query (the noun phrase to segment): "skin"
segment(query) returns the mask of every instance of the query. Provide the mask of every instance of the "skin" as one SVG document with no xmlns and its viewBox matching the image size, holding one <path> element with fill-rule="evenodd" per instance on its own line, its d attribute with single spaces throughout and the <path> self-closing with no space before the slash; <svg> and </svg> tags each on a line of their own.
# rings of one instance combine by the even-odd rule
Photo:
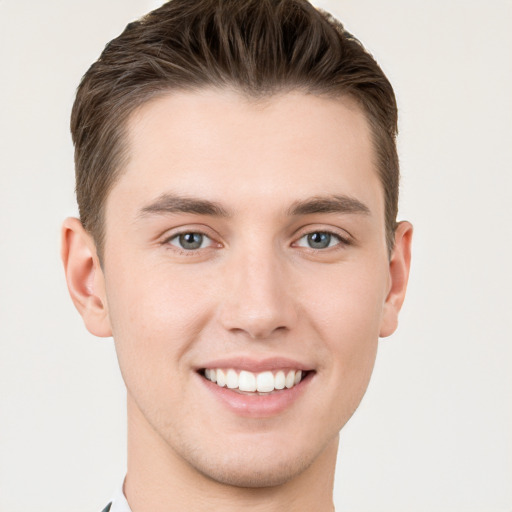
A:
<svg viewBox="0 0 512 512">
<path fill-rule="evenodd" d="M 94 244 L 77 219 L 66 219 L 63 230 L 63 256 L 70 293 L 89 330 L 97 336 L 113 336 L 128 396 L 128 471 L 124 489 L 133 512 L 185 510 L 237 510 L 250 506 L 252 510 L 332 510 L 332 489 L 339 431 L 357 408 L 368 384 L 375 360 L 379 336 L 388 336 L 395 330 L 406 287 L 410 262 L 411 224 L 400 222 L 391 259 L 386 246 L 383 191 L 374 164 L 369 128 L 364 115 L 349 98 L 335 99 L 292 92 L 257 101 L 223 89 L 197 92 L 176 92 L 151 100 L 132 115 L 128 127 L 129 162 L 108 196 L 106 207 L 106 238 L 103 268 L 99 264 Z M 249 416 L 237 413 L 216 398 L 197 370 L 223 357 L 248 357 L 251 361 L 286 356 L 311 370 L 298 398 L 276 414 Z M 162 194 L 169 194 L 175 207 L 177 197 L 215 202 L 224 215 L 183 211 L 162 211 Z M 345 198 L 344 208 L 325 213 L 310 204 L 319 198 L 331 201 L 334 196 Z M 202 233 L 204 239 L 199 250 L 180 247 L 179 233 Z M 331 233 L 328 247 L 312 248 L 308 233 Z M 295 206 L 309 201 L 310 207 L 291 214 Z M 345 207 L 356 202 L 367 210 Z"/>
</svg>

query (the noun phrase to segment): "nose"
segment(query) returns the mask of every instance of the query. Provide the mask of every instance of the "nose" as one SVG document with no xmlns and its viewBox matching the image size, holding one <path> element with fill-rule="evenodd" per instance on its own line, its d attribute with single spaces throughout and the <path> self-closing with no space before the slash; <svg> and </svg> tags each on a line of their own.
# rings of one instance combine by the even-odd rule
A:
<svg viewBox="0 0 512 512">
<path fill-rule="evenodd" d="M 251 339 L 269 339 L 289 331 L 295 326 L 298 317 L 296 304 L 293 298 L 293 283 L 285 261 L 280 260 L 279 256 L 270 249 L 266 251 L 251 251 L 231 258 L 226 271 L 230 277 L 225 281 L 229 284 L 224 288 L 224 297 L 220 313 L 220 318 L 223 328 L 233 333 L 243 333 Z"/>
</svg>

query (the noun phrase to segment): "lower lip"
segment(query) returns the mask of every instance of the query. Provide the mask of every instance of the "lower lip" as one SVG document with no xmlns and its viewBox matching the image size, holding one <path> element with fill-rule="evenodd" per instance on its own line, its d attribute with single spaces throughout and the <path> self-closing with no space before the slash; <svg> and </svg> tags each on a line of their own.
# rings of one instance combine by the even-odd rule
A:
<svg viewBox="0 0 512 512">
<path fill-rule="evenodd" d="M 304 392 L 310 383 L 313 376 L 314 372 L 309 372 L 301 382 L 291 388 L 272 392 L 264 395 L 254 394 L 246 394 L 240 393 L 225 387 L 221 387 L 213 383 L 200 375 L 198 376 L 209 391 L 213 393 L 215 397 L 236 414 L 242 416 L 256 418 L 265 418 L 280 414 L 292 405 Z"/>
</svg>

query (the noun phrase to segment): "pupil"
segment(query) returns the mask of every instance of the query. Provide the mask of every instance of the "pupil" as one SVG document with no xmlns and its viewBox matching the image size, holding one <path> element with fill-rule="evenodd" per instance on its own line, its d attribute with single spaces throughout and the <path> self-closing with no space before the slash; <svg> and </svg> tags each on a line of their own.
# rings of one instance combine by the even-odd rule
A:
<svg viewBox="0 0 512 512">
<path fill-rule="evenodd" d="M 179 240 L 181 246 L 185 249 L 197 249 L 201 247 L 203 239 L 203 235 L 199 233 L 187 233 L 180 235 Z"/>
<path fill-rule="evenodd" d="M 329 233 L 317 232 L 316 233 L 312 233 L 308 235 L 308 242 L 311 248 L 325 248 L 329 246 L 331 240 L 331 236 Z"/>
</svg>

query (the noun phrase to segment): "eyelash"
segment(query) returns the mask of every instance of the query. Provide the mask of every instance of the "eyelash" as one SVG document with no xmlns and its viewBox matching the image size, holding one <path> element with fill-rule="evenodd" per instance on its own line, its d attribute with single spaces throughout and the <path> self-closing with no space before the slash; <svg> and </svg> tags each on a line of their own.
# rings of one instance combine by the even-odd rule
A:
<svg viewBox="0 0 512 512">
<path fill-rule="evenodd" d="M 318 253 L 324 253 L 329 250 L 333 251 L 337 250 L 341 250 L 345 247 L 352 245 L 352 241 L 350 239 L 332 231 L 318 229 L 304 232 L 293 242 L 292 246 L 306 248 L 309 252 Z M 168 247 L 172 245 L 172 249 L 186 256 L 192 256 L 196 255 L 201 251 L 208 249 L 217 244 L 217 248 L 222 246 L 222 244 L 218 242 L 216 243 L 212 237 L 200 230 L 187 230 L 181 232 L 175 233 L 163 240 L 162 244 Z M 210 242 L 207 247 L 199 247 L 195 249 L 186 249 L 172 243 L 173 240 L 179 240 L 179 238 L 186 235 L 198 235 L 204 238 L 208 239 Z M 338 242 L 323 248 L 305 247 L 297 243 L 311 235 L 326 235 L 330 236 L 329 245 L 333 237 Z"/>
<path fill-rule="evenodd" d="M 337 233 L 332 231 L 326 230 L 312 230 L 302 234 L 293 245 L 305 248 L 316 253 L 322 252 L 326 252 L 329 250 L 339 250 L 352 244 L 352 242 L 346 237 L 344 237 Z M 307 247 L 297 244 L 302 240 L 313 235 L 327 235 L 329 238 L 329 244 L 327 247 L 317 248 L 311 247 Z M 330 245 L 331 239 L 337 240 L 337 243 Z"/>
<path fill-rule="evenodd" d="M 181 232 L 175 233 L 163 240 L 162 245 L 168 246 L 166 247 L 172 246 L 172 250 L 174 250 L 186 256 L 193 256 L 197 254 L 201 251 L 209 248 L 215 244 L 213 238 L 202 231 L 198 230 L 186 230 Z M 210 242 L 207 247 L 199 247 L 195 249 L 186 249 L 172 243 L 173 240 L 179 240 L 179 238 L 186 235 L 199 235 L 203 238 L 202 243 L 206 237 Z M 218 243 L 216 244 L 219 246 L 222 244 Z"/>
</svg>

